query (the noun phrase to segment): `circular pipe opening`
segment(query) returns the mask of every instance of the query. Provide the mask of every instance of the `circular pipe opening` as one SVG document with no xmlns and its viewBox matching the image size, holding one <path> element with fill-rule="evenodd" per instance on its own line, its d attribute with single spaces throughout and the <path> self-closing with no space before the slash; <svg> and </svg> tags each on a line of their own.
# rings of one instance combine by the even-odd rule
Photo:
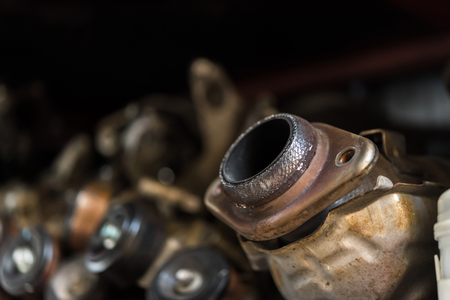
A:
<svg viewBox="0 0 450 300">
<path fill-rule="evenodd" d="M 280 155 L 288 143 L 292 132 L 292 124 L 285 119 L 272 119 L 256 127 L 245 135 L 235 146 L 224 163 L 223 175 L 226 180 L 231 183 L 237 183 L 245 181 L 260 174 L 272 164 Z"/>
</svg>

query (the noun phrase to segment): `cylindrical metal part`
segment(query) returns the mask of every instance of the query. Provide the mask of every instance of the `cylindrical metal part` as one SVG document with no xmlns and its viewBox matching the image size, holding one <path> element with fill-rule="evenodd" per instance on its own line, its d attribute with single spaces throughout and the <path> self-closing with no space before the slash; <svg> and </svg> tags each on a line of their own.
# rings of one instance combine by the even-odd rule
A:
<svg viewBox="0 0 450 300">
<path fill-rule="evenodd" d="M 5 251 L 2 261 L 0 272 L 0 281 L 3 289 L 12 295 L 17 296 L 22 296 L 39 293 L 48 281 L 56 269 L 59 259 L 59 249 L 56 243 L 48 233 L 43 228 L 37 227 L 23 229 L 19 235 L 14 239 Z"/>
<path fill-rule="evenodd" d="M 369 299 L 428 299 L 434 296 L 436 289 L 432 257 L 422 253 L 432 253 L 437 248 L 432 242 L 432 227 L 436 214 L 436 199 L 449 184 L 450 179 L 443 170 L 450 166 L 442 160 L 437 164 L 429 158 L 421 160 L 407 156 L 402 137 L 397 134 L 382 130 L 372 130 L 358 135 L 321 123 L 311 124 L 316 136 L 315 154 L 308 162 L 309 166 L 287 189 L 282 185 L 292 177 L 285 175 L 284 169 L 275 166 L 285 155 L 285 147 L 275 155 L 269 152 L 261 157 L 256 149 L 261 148 L 261 143 L 251 135 L 259 129 L 261 138 L 276 135 L 282 136 L 282 129 L 278 128 L 275 135 L 265 126 L 275 115 L 259 122 L 241 136 L 230 149 L 222 164 L 220 179 L 212 183 L 205 196 L 206 205 L 211 212 L 235 230 L 242 246 L 255 270 L 270 270 L 277 287 L 285 299 L 350 299 L 363 297 Z M 247 200 L 261 199 L 268 189 L 277 196 L 266 201 L 252 203 Z M 298 165 L 294 159 L 286 159 L 287 170 Z M 261 180 L 271 170 L 275 170 L 267 181 Z M 241 182 L 253 188 L 239 189 Z"/>
<path fill-rule="evenodd" d="M 229 265 L 224 257 L 220 252 L 210 249 L 190 249 L 179 253 L 173 257 L 160 269 L 148 290 L 147 297 L 148 300 L 212 300 L 223 299 L 227 294 L 227 289 L 230 285 L 230 276 L 231 270 Z M 238 295 L 234 293 L 235 299 L 239 299 Z M 233 284 L 234 288 L 237 285 Z"/>
<path fill-rule="evenodd" d="M 305 120 L 290 114 L 283 113 L 270 116 L 258 122 L 242 134 L 230 148 L 224 158 L 219 173 L 220 179 L 212 183 L 205 196 L 205 204 L 211 212 L 247 239 L 255 241 L 269 241 L 287 235 L 305 224 L 301 230 L 296 232 L 295 237 L 308 235 L 321 224 L 330 206 L 360 185 L 362 181 L 373 168 L 378 158 L 378 150 L 374 143 L 366 138 L 320 123 L 310 124 Z"/>
<path fill-rule="evenodd" d="M 124 204 L 111 206 L 96 232 L 91 239 L 89 247 L 85 255 L 85 262 L 89 271 L 95 273 L 103 274 L 118 285 L 125 286 L 133 284 L 148 268 L 161 246 L 164 235 L 163 230 L 156 218 L 144 203 L 133 202 L 129 202 Z"/>
</svg>

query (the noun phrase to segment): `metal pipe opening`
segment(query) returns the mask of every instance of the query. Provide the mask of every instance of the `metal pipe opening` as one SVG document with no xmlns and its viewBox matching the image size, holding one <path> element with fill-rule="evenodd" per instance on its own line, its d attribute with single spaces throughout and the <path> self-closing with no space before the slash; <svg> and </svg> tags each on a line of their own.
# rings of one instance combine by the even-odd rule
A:
<svg viewBox="0 0 450 300">
<path fill-rule="evenodd" d="M 274 119 L 262 124 L 246 134 L 234 147 L 227 159 L 225 160 L 223 174 L 226 180 L 232 183 L 240 183 L 258 175 L 272 164 L 280 155 L 287 144 L 292 133 L 291 125 L 287 120 L 281 119 Z"/>
<path fill-rule="evenodd" d="M 270 116 L 258 122 L 249 128 L 245 133 L 241 135 L 228 151 L 222 163 L 220 173 L 221 181 L 230 200 L 240 207 L 254 207 L 262 205 L 274 199 L 283 193 L 298 180 L 308 167 L 315 154 L 317 143 L 315 130 L 307 121 L 293 115 L 281 113 Z"/>
</svg>

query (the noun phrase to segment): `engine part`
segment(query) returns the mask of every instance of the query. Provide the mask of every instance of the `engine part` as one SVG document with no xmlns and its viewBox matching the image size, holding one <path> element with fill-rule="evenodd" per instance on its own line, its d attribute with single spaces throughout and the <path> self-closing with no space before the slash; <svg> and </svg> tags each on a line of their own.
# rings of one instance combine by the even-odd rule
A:
<svg viewBox="0 0 450 300">
<path fill-rule="evenodd" d="M 65 197 L 74 189 L 78 189 L 86 176 L 90 167 L 91 145 L 90 139 L 85 135 L 79 135 L 69 142 L 54 161 L 51 167 L 40 175 L 38 180 L 33 184 L 27 184 L 17 180 L 11 181 L 3 187 L 0 193 L 1 212 L 9 217 L 13 224 L 18 228 L 22 228 L 35 225 L 40 224 L 53 236 L 59 239 L 65 233 L 63 224 L 67 203 Z"/>
<path fill-rule="evenodd" d="M 190 70 L 190 83 L 191 93 L 196 109 L 202 143 L 202 153 L 185 176 L 184 182 L 179 183 L 183 186 L 187 186 L 197 192 L 202 194 L 210 181 L 214 178 L 222 157 L 228 147 L 239 132 L 243 122 L 245 107 L 241 97 L 221 67 L 206 59 L 197 59 L 192 64 Z"/>
<path fill-rule="evenodd" d="M 153 260 L 160 249 L 164 234 L 160 223 L 152 213 L 144 204 L 136 202 L 132 202 L 113 206 L 109 210 L 91 239 L 87 252 L 85 254 L 85 262 L 87 267 L 90 272 L 104 275 L 119 286 L 128 286 L 136 282 L 141 277 Z"/>
<path fill-rule="evenodd" d="M 146 97 L 135 103 L 129 105 L 121 111 L 106 117 L 98 126 L 96 142 L 100 152 L 107 157 L 117 157 L 120 153 L 124 171 L 134 184 L 143 177 L 157 179 L 162 185 L 175 185 L 196 195 L 202 195 L 210 182 L 214 179 L 216 171 L 226 150 L 245 125 L 247 120 L 258 119 L 275 110 L 271 104 L 273 99 L 263 96 L 263 100 L 249 109 L 221 67 L 206 59 L 197 59 L 192 64 L 190 70 L 190 86 L 193 103 L 186 102 L 181 99 L 164 95 L 157 95 Z"/>
<path fill-rule="evenodd" d="M 235 266 L 239 266 L 241 273 L 247 275 L 251 274 L 251 270 L 247 260 L 242 252 L 223 232 L 218 230 L 213 224 L 197 219 L 197 220 L 186 222 L 170 222 L 166 224 L 166 237 L 157 256 L 144 274 L 137 283 L 141 288 L 148 288 L 152 283 L 156 275 L 162 266 L 173 257 L 179 253 L 187 249 L 210 247 L 219 250 L 226 255 L 228 260 Z"/>
<path fill-rule="evenodd" d="M 449 208 L 450 200 L 450 190 L 446 190 L 440 197 L 438 201 L 438 211 L 437 222 L 434 227 L 434 234 L 435 238 L 438 242 L 440 253 L 440 260 L 436 254 L 435 259 L 436 275 L 438 287 L 438 295 L 440 300 L 450 299 L 450 265 L 449 261 L 450 257 L 450 250 L 449 246 L 450 238 L 449 224 L 450 224 Z"/>
<path fill-rule="evenodd" d="M 402 135 L 382 130 L 372 130 L 357 135 L 320 123 L 310 124 L 301 118 L 287 114 L 277 114 L 258 122 L 239 137 L 226 154 L 220 168 L 220 179 L 212 183 L 205 196 L 206 205 L 216 216 L 237 231 L 242 246 L 255 270 L 269 269 L 281 293 L 288 299 L 380 299 L 425 299 L 434 294 L 436 288 L 434 275 L 430 270 L 433 263 L 424 253 L 437 251 L 431 233 L 435 218 L 437 198 L 450 183 L 448 175 L 449 162 L 432 158 L 407 157 Z M 412 270 L 422 270 L 420 276 Z"/>
<path fill-rule="evenodd" d="M 137 118 L 130 123 L 125 130 L 123 136 L 123 160 L 124 170 L 134 182 L 143 176 L 152 176 L 159 179 L 163 183 L 169 185 L 174 183 L 179 172 L 197 153 L 195 142 L 187 131 L 180 118 L 172 114 L 162 111 L 158 111 L 151 107 L 146 107 Z"/>
<path fill-rule="evenodd" d="M 97 181 L 92 181 L 81 189 L 76 196 L 72 204 L 67 217 L 66 218 L 66 231 L 64 235 L 70 247 L 75 250 L 84 250 L 86 247 L 92 235 L 105 215 L 110 203 L 112 194 L 110 187 Z"/>
<path fill-rule="evenodd" d="M 209 249 L 190 249 L 177 254 L 168 261 L 159 271 L 148 290 L 147 295 L 147 300 L 200 300 L 207 299 L 211 300 L 226 299 L 234 299 L 238 300 L 242 299 L 243 291 L 237 280 L 237 276 L 230 267 L 224 256 L 219 252 Z"/>
<path fill-rule="evenodd" d="M 126 175 L 133 182 L 137 181 L 141 176 L 148 176 L 160 179 L 162 183 L 169 185 L 175 182 L 177 175 L 198 152 L 198 146 L 194 135 L 191 131 L 191 126 L 185 124 L 189 122 L 184 115 L 179 115 L 180 105 L 184 108 L 183 112 L 188 113 L 189 109 L 182 105 L 186 100 L 164 95 L 158 95 L 153 97 L 147 97 L 136 103 L 129 104 L 126 108 L 107 117 L 99 123 L 97 134 L 97 148 L 102 154 L 108 157 L 120 156 L 121 164 Z"/>
<path fill-rule="evenodd" d="M 46 289 L 45 296 L 45 300 L 85 300 L 94 299 L 96 300 L 107 299 L 107 284 L 98 275 L 88 271 L 85 265 L 83 256 L 77 256 L 61 263 L 58 269 L 52 277 Z"/>
<path fill-rule="evenodd" d="M 223 251 L 234 264 L 239 265 L 242 272 L 247 272 L 251 270 L 241 250 L 211 224 L 200 220 L 179 222 L 173 221 L 162 221 L 153 214 L 154 209 L 135 196 L 120 204 L 116 204 L 111 207 L 92 238 L 85 256 L 86 265 L 89 271 L 106 277 L 121 287 L 128 287 L 136 284 L 143 288 L 149 287 L 159 269 L 172 257 L 181 251 L 190 248 L 205 247 L 212 246 Z M 121 196 L 122 200 L 127 197 Z"/>
<path fill-rule="evenodd" d="M 34 295 L 39 298 L 39 293 L 44 287 L 56 269 L 60 255 L 58 246 L 56 242 L 43 228 L 36 227 L 24 228 L 5 250 L 2 260 L 0 272 L 0 282 L 3 289 L 12 295 L 17 296 Z"/>
</svg>

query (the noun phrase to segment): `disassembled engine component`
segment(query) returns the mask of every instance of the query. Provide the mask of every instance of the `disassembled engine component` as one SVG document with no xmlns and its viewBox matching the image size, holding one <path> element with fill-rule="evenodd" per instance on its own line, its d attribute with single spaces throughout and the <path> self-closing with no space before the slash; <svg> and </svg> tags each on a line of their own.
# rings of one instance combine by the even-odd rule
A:
<svg viewBox="0 0 450 300">
<path fill-rule="evenodd" d="M 211 247 L 220 251 L 226 255 L 228 260 L 235 266 L 238 266 L 242 274 L 249 275 L 251 270 L 247 260 L 241 250 L 233 243 L 231 243 L 226 235 L 219 231 L 213 224 L 198 219 L 190 222 L 171 222 L 166 225 L 166 237 L 158 254 L 143 276 L 138 280 L 138 285 L 143 288 L 148 288 L 152 283 L 156 275 L 164 264 L 174 256 L 187 249 Z"/>
<path fill-rule="evenodd" d="M 110 187 L 97 181 L 92 181 L 85 186 L 79 191 L 69 209 L 69 213 L 66 219 L 66 227 L 64 236 L 72 249 L 79 250 L 84 250 L 93 234 L 102 220 L 108 209 L 112 196 L 112 192 Z"/>
<path fill-rule="evenodd" d="M 301 118 L 287 114 L 277 114 L 258 122 L 239 137 L 226 154 L 220 168 L 220 179 L 212 183 L 205 197 L 207 207 L 219 218 L 238 232 L 241 243 L 255 270 L 270 269 L 280 291 L 286 299 L 381 299 L 425 299 L 434 294 L 436 289 L 434 275 L 430 270 L 433 263 L 424 253 L 435 250 L 431 232 L 436 217 L 436 199 L 450 183 L 448 172 L 450 162 L 436 159 L 406 156 L 403 136 L 383 130 L 372 130 L 357 135 L 320 123 L 310 124 Z M 422 270 L 416 274 L 410 270 Z"/>
<path fill-rule="evenodd" d="M 39 293 L 44 287 L 56 269 L 60 255 L 58 246 L 56 242 L 43 228 L 37 227 L 31 228 L 24 228 L 18 236 L 8 246 L 2 258 L 0 273 L 0 281 L 2 288 L 10 294 L 16 296 L 36 295 L 39 299 Z"/>
<path fill-rule="evenodd" d="M 181 181 L 180 185 L 184 187 L 188 187 L 197 193 L 202 194 L 210 181 L 214 178 L 223 155 L 228 147 L 239 132 L 242 126 L 245 109 L 243 101 L 235 88 L 222 69 L 218 66 L 206 59 L 197 59 L 192 63 L 190 71 L 190 87 L 197 114 L 202 142 L 202 151 L 200 157 L 193 164 L 187 173 Z"/>
<path fill-rule="evenodd" d="M 446 190 L 440 197 L 438 201 L 438 209 L 437 222 L 434 226 L 434 234 L 435 238 L 438 242 L 440 253 L 440 260 L 436 254 L 435 259 L 436 275 L 438 287 L 438 295 L 440 300 L 450 299 L 450 229 L 450 190 Z"/>
<path fill-rule="evenodd" d="M 61 263 L 58 269 L 52 277 L 46 289 L 45 296 L 45 300 L 87 300 L 94 299 L 96 300 L 107 299 L 107 285 L 98 275 L 90 272 L 86 268 L 83 256 L 79 256 Z"/>
<path fill-rule="evenodd" d="M 195 143 L 187 131 L 181 120 L 177 117 L 162 111 L 156 111 L 154 108 L 148 107 L 143 109 L 140 115 L 128 125 L 123 134 L 123 163 L 125 171 L 134 182 L 143 176 L 152 176 L 161 180 L 162 183 L 170 185 L 175 182 L 176 176 L 179 172 L 176 168 L 181 168 L 197 154 Z"/>
<path fill-rule="evenodd" d="M 177 254 L 170 259 L 159 271 L 148 290 L 147 295 L 147 300 L 176 300 L 180 299 L 187 300 L 206 300 L 233 299 L 238 300 L 242 299 L 243 290 L 238 281 L 237 276 L 230 267 L 225 258 L 220 252 L 209 249 L 190 249 Z"/>
<path fill-rule="evenodd" d="M 50 169 L 41 174 L 37 183 L 31 185 L 18 181 L 12 181 L 5 185 L 0 192 L 0 209 L 2 213 L 8 216 L 17 228 L 22 228 L 41 224 L 53 236 L 59 238 L 64 234 L 64 218 L 67 204 L 64 198 L 72 189 L 78 189 L 85 177 L 90 165 L 90 157 L 92 152 L 90 139 L 85 135 L 79 135 L 68 143 L 60 154 L 54 161 Z"/>
<path fill-rule="evenodd" d="M 372 130 L 356 135 L 325 124 L 310 123 L 292 114 L 277 114 L 271 94 L 262 94 L 256 104 L 246 104 L 222 69 L 204 58 L 193 61 L 190 71 L 191 101 L 167 95 L 148 95 L 100 121 L 95 143 L 102 157 L 95 157 L 100 170 L 96 181 L 86 181 L 90 176 L 91 141 L 87 135 L 79 135 L 70 141 L 47 172 L 22 177 L 25 183 L 13 181 L 0 189 L 0 248 L 4 254 L 0 268 L 0 283 L 9 293 L 31 299 L 40 298 L 44 289 L 46 299 L 182 299 L 250 300 L 282 297 L 277 290 L 287 299 L 430 299 L 436 291 L 431 255 L 438 250 L 430 232 L 436 216 L 436 199 L 450 184 L 450 162 L 429 157 L 407 156 L 402 135 L 383 130 Z M 322 118 L 324 108 L 338 117 L 334 108 L 354 106 L 353 98 L 347 97 L 336 106 L 335 95 L 322 90 L 296 108 L 309 108 L 312 117 Z M 7 141 L 17 139 L 13 120 L 9 115 L 12 105 L 10 91 L 0 84 L 0 126 L 0 139 Z M 446 205 L 439 205 L 440 215 L 435 237 L 440 241 L 441 261 L 436 264 L 440 294 L 446 287 L 446 225 L 442 222 Z M 14 140 L 12 147 L 0 144 L 0 161 L 9 161 L 23 141 Z M 83 257 L 72 257 L 57 268 L 60 254 L 55 240 L 64 240 L 63 258 L 86 248 Z M 219 177 L 208 188 L 205 198 L 206 205 L 224 224 L 210 218 L 200 198 L 220 167 Z M 10 245 L 4 241 L 14 229 L 27 226 Z M 34 148 L 24 145 L 24 154 L 33 154 Z M 243 128 L 247 130 L 229 147 Z M 346 111 L 346 116 L 360 109 Z"/>
<path fill-rule="evenodd" d="M 246 238 L 253 240 L 267 240 L 276 238 L 292 231 L 333 203 L 337 195 L 343 196 L 358 186 L 361 178 L 368 174 L 373 167 L 378 155 L 376 147 L 370 140 L 321 124 L 316 125 L 324 131 L 319 131 L 303 119 L 287 114 L 279 114 L 266 118 L 248 129 L 231 147 L 223 161 L 220 172 L 223 194 L 228 196 L 207 199 L 208 207 L 221 215 L 227 210 L 233 210 L 227 215 L 225 221 Z M 333 146 L 343 153 L 336 153 L 337 161 L 327 162 L 329 149 L 333 149 Z M 342 132 L 343 136 L 333 144 L 333 140 L 327 139 L 327 135 L 334 136 Z M 356 168 L 340 168 L 340 164 L 347 165 L 351 158 Z M 322 200 L 315 203 L 314 193 L 320 193 Z M 326 161 L 329 167 L 325 172 L 316 173 L 324 167 Z M 292 201 L 294 196 L 300 194 L 303 198 Z M 253 220 L 249 223 L 248 216 L 250 210 Z M 348 181 L 350 186 L 343 185 L 342 181 Z M 276 213 L 278 218 L 267 219 Z M 294 202 L 286 206 L 288 200 Z M 337 175 L 342 180 L 336 180 Z M 310 178 L 316 179 L 311 183 Z"/>
<path fill-rule="evenodd" d="M 97 134 L 97 147 L 103 155 L 110 157 L 120 156 L 124 170 L 133 183 L 144 177 L 156 179 L 163 185 L 180 187 L 196 195 L 203 195 L 206 188 L 215 177 L 223 156 L 229 146 L 249 120 L 262 117 L 274 112 L 272 104 L 273 99 L 266 96 L 250 110 L 226 75 L 222 68 L 206 59 L 196 59 L 190 67 L 190 86 L 193 103 L 189 104 L 181 99 L 164 95 L 156 95 L 144 98 L 136 103 L 128 105 L 125 109 L 106 118 L 99 123 Z M 197 118 L 193 119 L 194 114 Z"/>
<path fill-rule="evenodd" d="M 240 267 L 241 272 L 248 272 L 250 269 L 243 253 L 235 244 L 229 242 L 227 238 L 216 230 L 212 225 L 200 220 L 185 222 L 165 222 L 163 230 L 163 222 L 156 218 L 150 207 L 134 197 L 134 201 L 130 200 L 112 206 L 91 240 L 85 259 L 86 265 L 89 271 L 106 277 L 120 287 L 125 287 L 136 284 L 143 288 L 149 287 L 159 269 L 172 257 L 185 249 L 211 246 L 221 250 L 226 253 L 231 261 Z"/>
<path fill-rule="evenodd" d="M 108 211 L 104 219 L 91 239 L 88 250 L 85 254 L 85 260 L 86 266 L 90 272 L 104 275 L 115 283 L 120 286 L 127 286 L 133 284 L 142 276 L 157 254 L 161 246 L 164 236 L 164 232 L 159 223 L 149 210 L 143 203 L 134 202 L 130 202 L 119 205 L 113 205 Z"/>
<path fill-rule="evenodd" d="M 186 125 L 191 122 L 183 115 L 179 115 L 179 106 L 185 102 L 178 98 L 164 95 L 147 97 L 137 103 L 130 104 L 125 109 L 106 118 L 100 122 L 97 134 L 97 147 L 102 154 L 109 157 L 121 155 L 121 163 L 126 174 L 131 181 L 135 182 L 142 176 L 148 176 L 160 179 L 162 183 L 170 185 L 175 182 L 176 176 L 194 157 L 198 151 L 198 147 L 192 132 L 190 132 L 192 126 Z M 189 109 L 182 105 L 185 113 L 189 113 Z"/>
</svg>

